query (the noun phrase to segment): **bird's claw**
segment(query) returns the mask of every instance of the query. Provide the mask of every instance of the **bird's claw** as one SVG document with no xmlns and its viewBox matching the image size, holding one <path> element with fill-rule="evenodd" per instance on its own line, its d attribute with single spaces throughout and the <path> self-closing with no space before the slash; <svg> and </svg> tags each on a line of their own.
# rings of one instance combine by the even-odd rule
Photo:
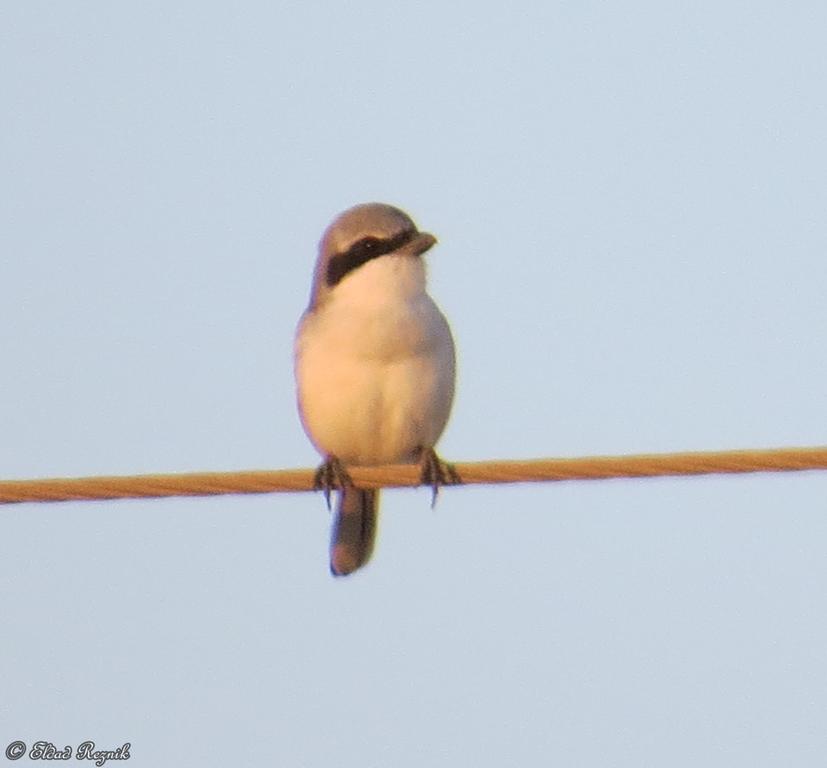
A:
<svg viewBox="0 0 827 768">
<path fill-rule="evenodd" d="M 317 491 L 322 489 L 328 510 L 331 511 L 331 504 L 330 499 L 331 491 L 335 488 L 343 489 L 346 486 L 352 486 L 352 481 L 343 464 L 334 456 L 328 456 L 325 460 L 318 468 L 314 476 L 313 488 Z"/>
<path fill-rule="evenodd" d="M 430 485 L 432 489 L 431 508 L 435 506 L 440 485 L 448 485 L 461 484 L 462 480 L 453 465 L 442 461 L 437 455 L 433 448 L 422 449 L 420 459 L 421 473 L 420 480 L 422 484 Z"/>
</svg>

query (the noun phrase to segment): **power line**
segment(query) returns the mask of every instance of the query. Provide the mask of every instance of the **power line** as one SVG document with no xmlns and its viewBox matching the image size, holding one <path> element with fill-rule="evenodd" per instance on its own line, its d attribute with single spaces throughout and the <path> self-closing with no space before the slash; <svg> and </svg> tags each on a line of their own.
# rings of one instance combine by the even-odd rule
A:
<svg viewBox="0 0 827 768">
<path fill-rule="evenodd" d="M 459 463 L 453 465 L 463 484 L 490 484 L 714 474 L 822 470 L 827 469 L 827 447 L 795 448 L 659 454 Z M 189 473 L 77 478 L 60 478 L 0 481 L 0 503 L 44 502 L 133 498 L 147 498 L 313 491 L 315 470 L 307 469 L 276 470 Z M 407 487 L 420 485 L 420 468 L 416 465 L 394 465 L 379 467 L 349 467 L 348 472 L 354 484 L 362 488 Z"/>
</svg>

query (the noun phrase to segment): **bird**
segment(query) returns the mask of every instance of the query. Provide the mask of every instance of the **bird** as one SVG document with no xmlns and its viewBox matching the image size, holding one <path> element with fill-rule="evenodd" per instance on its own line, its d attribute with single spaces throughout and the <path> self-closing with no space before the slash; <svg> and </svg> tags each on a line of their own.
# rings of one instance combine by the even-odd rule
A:
<svg viewBox="0 0 827 768">
<path fill-rule="evenodd" d="M 353 487 L 346 468 L 403 463 L 421 464 L 423 481 L 433 485 L 434 497 L 439 484 L 459 481 L 451 466 L 440 461 L 434 448 L 448 420 L 454 397 L 456 361 L 454 340 L 448 322 L 426 290 L 426 269 L 423 257 L 438 241 L 431 233 L 419 231 L 411 218 L 401 209 L 384 203 L 363 203 L 345 210 L 332 221 L 320 240 L 309 303 L 299 321 L 295 334 L 294 365 L 299 416 L 306 434 L 324 460 L 316 475 L 317 486 L 324 489 L 329 503 L 330 487 L 337 486 L 339 490 L 330 543 L 330 572 L 335 576 L 345 576 L 364 566 L 372 555 L 377 526 L 379 490 Z"/>
</svg>

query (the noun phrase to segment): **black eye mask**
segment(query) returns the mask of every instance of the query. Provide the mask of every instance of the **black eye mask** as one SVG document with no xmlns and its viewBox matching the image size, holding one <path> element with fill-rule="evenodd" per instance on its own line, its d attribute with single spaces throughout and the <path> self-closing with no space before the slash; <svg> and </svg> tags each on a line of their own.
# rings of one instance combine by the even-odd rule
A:
<svg viewBox="0 0 827 768">
<path fill-rule="evenodd" d="M 332 287 L 339 283 L 347 274 L 370 260 L 397 250 L 412 240 L 417 234 L 416 229 L 406 230 L 391 238 L 383 239 L 369 236 L 365 237 L 351 245 L 345 252 L 333 256 L 328 262 L 326 274 L 326 282 L 328 287 Z"/>
</svg>

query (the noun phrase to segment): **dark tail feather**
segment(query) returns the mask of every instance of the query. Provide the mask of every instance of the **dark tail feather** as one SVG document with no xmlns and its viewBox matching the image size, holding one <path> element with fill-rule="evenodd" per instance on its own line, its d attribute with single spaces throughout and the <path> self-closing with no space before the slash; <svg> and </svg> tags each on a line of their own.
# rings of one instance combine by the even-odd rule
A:
<svg viewBox="0 0 827 768">
<path fill-rule="evenodd" d="M 345 488 L 339 495 L 336 514 L 333 527 L 330 554 L 330 569 L 334 576 L 347 575 L 366 564 L 372 554 L 377 524 L 379 490 L 363 490 L 351 486 Z"/>
</svg>

